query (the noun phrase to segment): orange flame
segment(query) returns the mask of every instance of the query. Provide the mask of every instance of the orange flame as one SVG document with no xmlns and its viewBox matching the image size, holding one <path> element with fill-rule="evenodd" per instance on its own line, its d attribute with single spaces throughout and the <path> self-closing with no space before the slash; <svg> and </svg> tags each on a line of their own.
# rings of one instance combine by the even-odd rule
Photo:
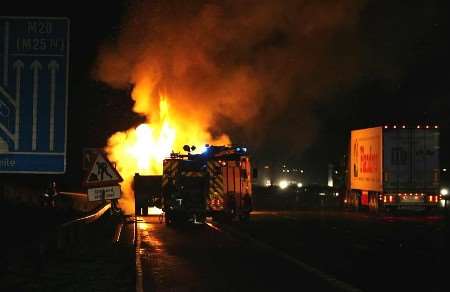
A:
<svg viewBox="0 0 450 292">
<path fill-rule="evenodd" d="M 214 140 L 206 129 L 210 126 L 200 117 L 190 116 L 177 112 L 175 108 L 171 113 L 168 97 L 159 93 L 159 108 L 153 107 L 155 99 L 151 93 L 151 87 L 149 82 L 143 82 L 136 85 L 133 90 L 132 96 L 135 101 L 133 110 L 138 113 L 145 114 L 147 118 L 147 122 L 123 132 L 117 132 L 109 138 L 106 150 L 109 159 L 116 162 L 117 169 L 125 181 L 121 184 L 122 192 L 122 197 L 119 202 L 121 208 L 127 213 L 134 213 L 134 200 L 132 188 L 132 181 L 136 172 L 142 175 L 162 175 L 162 165 L 163 159 L 167 158 L 172 151 L 181 153 L 183 145 L 196 145 L 198 149 L 206 143 L 215 144 L 230 144 L 228 136 L 224 135 Z M 154 112 L 154 108 L 159 110 Z"/>
</svg>

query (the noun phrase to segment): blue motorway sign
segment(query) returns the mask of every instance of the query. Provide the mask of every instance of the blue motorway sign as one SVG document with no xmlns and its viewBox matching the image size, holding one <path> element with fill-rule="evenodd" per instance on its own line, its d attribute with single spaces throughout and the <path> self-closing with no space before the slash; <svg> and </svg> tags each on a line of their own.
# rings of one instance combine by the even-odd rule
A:
<svg viewBox="0 0 450 292">
<path fill-rule="evenodd" d="M 18 17 L 0 17 L 0 172 L 9 173 L 64 173 L 66 168 L 66 136 L 68 89 L 69 47 L 69 20 L 64 18 Z"/>
</svg>

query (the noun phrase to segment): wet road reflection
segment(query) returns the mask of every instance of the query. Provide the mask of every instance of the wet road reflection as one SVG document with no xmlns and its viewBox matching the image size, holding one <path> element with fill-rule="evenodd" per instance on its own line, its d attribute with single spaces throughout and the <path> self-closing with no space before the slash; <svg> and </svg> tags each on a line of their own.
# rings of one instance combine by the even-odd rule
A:
<svg viewBox="0 0 450 292">
<path fill-rule="evenodd" d="M 142 267 L 142 291 L 279 291 L 296 290 L 300 287 L 307 288 L 313 288 L 318 291 L 340 291 L 307 272 L 277 256 L 258 249 L 241 239 L 236 239 L 217 228 L 212 228 L 206 225 L 192 225 L 174 228 L 166 226 L 153 217 L 143 217 L 143 221 L 138 223 L 139 253 L 139 260 Z"/>
</svg>

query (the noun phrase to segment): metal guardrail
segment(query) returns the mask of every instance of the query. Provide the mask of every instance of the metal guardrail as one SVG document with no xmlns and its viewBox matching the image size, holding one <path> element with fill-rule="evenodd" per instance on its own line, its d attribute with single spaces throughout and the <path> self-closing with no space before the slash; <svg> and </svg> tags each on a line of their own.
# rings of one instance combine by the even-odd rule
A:
<svg viewBox="0 0 450 292">
<path fill-rule="evenodd" d="M 123 227 L 123 222 L 120 223 L 116 225 L 114 234 L 113 239 L 113 243 L 119 243 L 121 234 Z"/>
<path fill-rule="evenodd" d="M 111 208 L 111 203 L 109 203 L 93 214 L 87 215 L 87 216 L 75 219 L 62 224 L 62 225 L 59 226 L 63 228 L 74 224 L 79 223 L 90 222 L 94 221 L 101 217 L 105 212 Z"/>
<path fill-rule="evenodd" d="M 85 193 L 69 192 L 60 192 L 62 191 L 58 192 L 58 195 L 72 196 L 76 197 L 87 198 L 87 194 Z"/>
<path fill-rule="evenodd" d="M 59 226 L 57 234 L 57 248 L 61 249 L 66 246 L 74 243 L 79 241 L 82 236 L 81 233 L 83 233 L 84 225 L 83 223 L 89 223 L 94 221 L 98 219 L 107 211 L 111 208 L 111 203 L 108 203 L 100 209 L 94 213 L 89 215 L 66 222 L 60 225 Z"/>
</svg>

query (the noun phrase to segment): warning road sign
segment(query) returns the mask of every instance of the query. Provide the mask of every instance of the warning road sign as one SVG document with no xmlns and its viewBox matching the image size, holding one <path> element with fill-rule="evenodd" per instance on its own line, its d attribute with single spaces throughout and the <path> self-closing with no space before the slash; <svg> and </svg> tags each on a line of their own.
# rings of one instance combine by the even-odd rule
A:
<svg viewBox="0 0 450 292">
<path fill-rule="evenodd" d="M 88 171 L 91 169 L 92 165 L 100 152 L 103 153 L 105 153 L 103 149 L 101 148 L 85 148 L 83 149 L 82 158 L 82 167 L 83 171 Z"/>
<path fill-rule="evenodd" d="M 83 184 L 86 187 L 92 187 L 111 186 L 123 181 L 122 177 L 120 175 L 103 153 L 98 153 L 97 157 L 91 167 L 91 168 L 86 177 Z"/>
</svg>

